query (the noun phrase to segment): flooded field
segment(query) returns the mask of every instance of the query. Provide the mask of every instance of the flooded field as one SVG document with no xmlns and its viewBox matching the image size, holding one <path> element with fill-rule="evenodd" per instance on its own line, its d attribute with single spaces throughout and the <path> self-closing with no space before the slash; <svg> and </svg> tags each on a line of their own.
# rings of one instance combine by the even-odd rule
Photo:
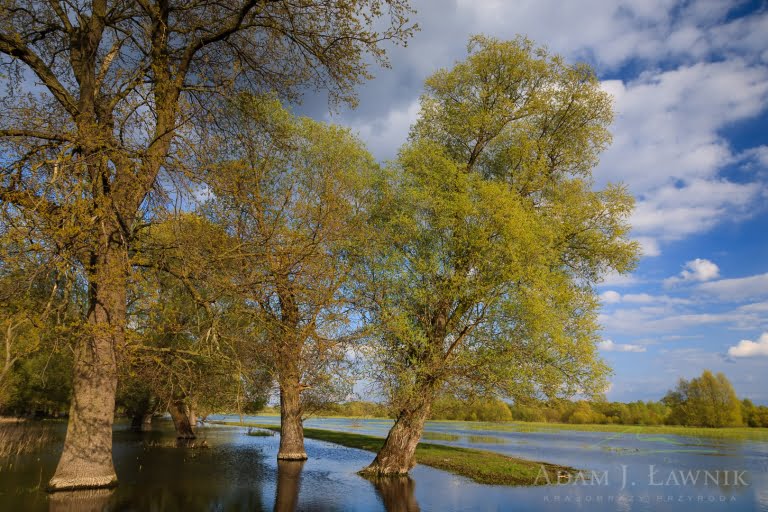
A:
<svg viewBox="0 0 768 512">
<path fill-rule="evenodd" d="M 307 439 L 307 463 L 277 463 L 278 436 L 248 436 L 246 428 L 210 425 L 199 430 L 203 448 L 178 448 L 169 423 L 157 422 L 152 433 L 135 433 L 119 424 L 115 433 L 115 464 L 121 482 L 118 488 L 103 493 L 45 494 L 44 487 L 53 472 L 60 448 L 60 441 L 32 454 L 0 458 L 0 510 L 109 510 L 113 511 L 280 510 L 398 511 L 429 510 L 596 510 L 600 511 L 661 510 L 768 510 L 768 442 L 665 436 L 556 430 L 503 429 L 476 423 L 430 422 L 424 437 L 430 442 L 473 447 L 531 459 L 569 465 L 584 470 L 571 481 L 553 482 L 549 485 L 523 488 L 480 485 L 451 474 L 420 465 L 413 469 L 411 478 L 370 482 L 355 473 L 373 459 L 371 453 Z M 309 419 L 306 426 L 385 436 L 391 420 Z M 244 417 L 257 423 L 277 423 L 278 417 Z"/>
</svg>

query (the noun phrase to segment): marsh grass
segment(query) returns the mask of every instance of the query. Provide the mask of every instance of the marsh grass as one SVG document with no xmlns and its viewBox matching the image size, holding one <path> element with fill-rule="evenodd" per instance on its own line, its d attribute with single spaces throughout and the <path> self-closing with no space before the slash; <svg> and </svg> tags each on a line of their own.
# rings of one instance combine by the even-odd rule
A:
<svg viewBox="0 0 768 512">
<path fill-rule="evenodd" d="M 36 451 L 52 443 L 56 438 L 55 433 L 52 428 L 48 425 L 30 422 L 5 422 L 0 424 L 0 457 L 11 457 Z"/>
<path fill-rule="evenodd" d="M 205 439 L 164 439 L 160 440 L 152 440 L 144 441 L 143 445 L 147 448 L 170 448 L 199 449 L 209 449 L 210 447 Z"/>
<path fill-rule="evenodd" d="M 271 437 L 275 435 L 273 431 L 265 429 L 249 427 L 245 434 L 252 437 Z"/>
</svg>

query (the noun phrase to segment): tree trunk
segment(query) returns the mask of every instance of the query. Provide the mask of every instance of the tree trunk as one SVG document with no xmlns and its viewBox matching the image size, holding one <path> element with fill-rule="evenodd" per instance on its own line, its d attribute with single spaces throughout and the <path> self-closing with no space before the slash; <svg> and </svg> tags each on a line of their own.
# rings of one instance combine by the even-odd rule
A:
<svg viewBox="0 0 768 512">
<path fill-rule="evenodd" d="M 152 429 L 152 424 L 153 412 L 147 412 L 142 416 L 142 420 L 140 430 L 143 431 L 151 431 Z"/>
<path fill-rule="evenodd" d="M 302 469 L 305 463 L 303 460 L 278 460 L 278 471 L 276 495 L 274 510 L 276 512 L 292 512 L 297 509 L 301 478 Z"/>
<path fill-rule="evenodd" d="M 141 413 L 137 413 L 132 416 L 131 423 L 131 430 L 137 431 L 141 430 L 144 415 Z"/>
<path fill-rule="evenodd" d="M 361 472 L 365 474 L 375 476 L 406 475 L 415 464 L 414 456 L 415 450 L 420 440 L 425 422 L 431 409 L 432 401 L 429 394 L 419 400 L 414 406 L 401 410 L 382 447 L 371 464 Z"/>
<path fill-rule="evenodd" d="M 177 439 L 195 439 L 196 437 L 190 419 L 189 406 L 182 400 L 172 400 L 169 405 L 168 410 L 172 417 L 177 435 Z"/>
<path fill-rule="evenodd" d="M 188 414 L 189 422 L 194 432 L 195 429 L 196 431 L 197 423 L 197 416 L 195 410 L 195 409 L 192 405 L 188 405 Z"/>
<path fill-rule="evenodd" d="M 57 469 L 49 484 L 49 491 L 111 487 L 117 484 L 112 455 L 112 429 L 114 417 L 117 374 L 115 348 L 124 344 L 124 333 L 126 317 L 126 252 L 111 241 L 102 241 L 106 254 L 92 257 L 90 270 L 92 274 L 89 290 L 90 302 L 88 316 L 89 333 L 78 340 L 74 360 L 73 395 L 64 447 Z"/>
<path fill-rule="evenodd" d="M 280 396 L 281 400 L 281 432 L 279 452 L 277 458 L 283 460 L 306 460 L 307 456 L 305 451 L 304 444 L 303 425 L 301 416 L 300 391 L 300 384 L 298 379 L 285 379 L 281 384 Z"/>
</svg>

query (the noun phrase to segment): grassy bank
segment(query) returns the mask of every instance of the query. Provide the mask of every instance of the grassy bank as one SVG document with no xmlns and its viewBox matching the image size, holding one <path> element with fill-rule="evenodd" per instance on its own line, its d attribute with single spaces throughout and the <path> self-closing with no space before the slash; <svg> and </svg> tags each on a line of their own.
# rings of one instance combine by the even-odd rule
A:
<svg viewBox="0 0 768 512">
<path fill-rule="evenodd" d="M 576 470 L 568 467 L 510 457 L 493 452 L 441 445 L 421 442 L 416 449 L 416 459 L 418 463 L 460 475 L 482 484 L 509 485 L 534 485 L 547 483 L 542 471 L 546 471 L 550 482 L 558 482 L 558 475 Z M 383 442 L 383 438 L 365 435 L 309 428 L 304 428 L 305 437 L 377 453 Z M 279 426 L 244 422 L 212 422 L 210 423 L 261 428 L 279 432 Z"/>
</svg>

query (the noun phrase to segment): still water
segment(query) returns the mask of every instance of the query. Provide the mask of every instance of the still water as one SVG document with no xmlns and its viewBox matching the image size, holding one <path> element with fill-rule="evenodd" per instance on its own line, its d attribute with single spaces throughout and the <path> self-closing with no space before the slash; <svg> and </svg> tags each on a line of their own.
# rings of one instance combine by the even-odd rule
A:
<svg viewBox="0 0 768 512">
<path fill-rule="evenodd" d="M 691 438 L 669 435 L 646 435 L 548 430 L 531 432 L 505 431 L 475 423 L 429 422 L 425 435 L 428 441 L 491 450 L 511 455 L 569 465 L 583 470 L 582 478 L 537 487 L 519 488 L 479 485 L 458 476 L 423 466 L 414 467 L 411 478 L 371 482 L 355 474 L 373 458 L 373 454 L 313 440 L 306 440 L 307 463 L 277 463 L 278 437 L 247 437 L 244 428 L 212 425 L 198 429 L 209 447 L 194 449 L 176 448 L 170 423 L 157 422 L 153 433 L 136 433 L 118 425 L 114 438 L 114 458 L 121 486 L 102 494 L 79 493 L 47 495 L 42 489 L 54 471 L 61 443 L 40 453 L 0 460 L 0 510 L 43 511 L 176 511 L 302 510 L 311 511 L 466 511 L 547 510 L 626 511 L 739 511 L 768 511 L 768 442 Z M 305 426 L 385 436 L 390 420 L 309 419 Z M 248 417 L 244 420 L 271 424 L 279 420 L 274 417 Z"/>
</svg>

